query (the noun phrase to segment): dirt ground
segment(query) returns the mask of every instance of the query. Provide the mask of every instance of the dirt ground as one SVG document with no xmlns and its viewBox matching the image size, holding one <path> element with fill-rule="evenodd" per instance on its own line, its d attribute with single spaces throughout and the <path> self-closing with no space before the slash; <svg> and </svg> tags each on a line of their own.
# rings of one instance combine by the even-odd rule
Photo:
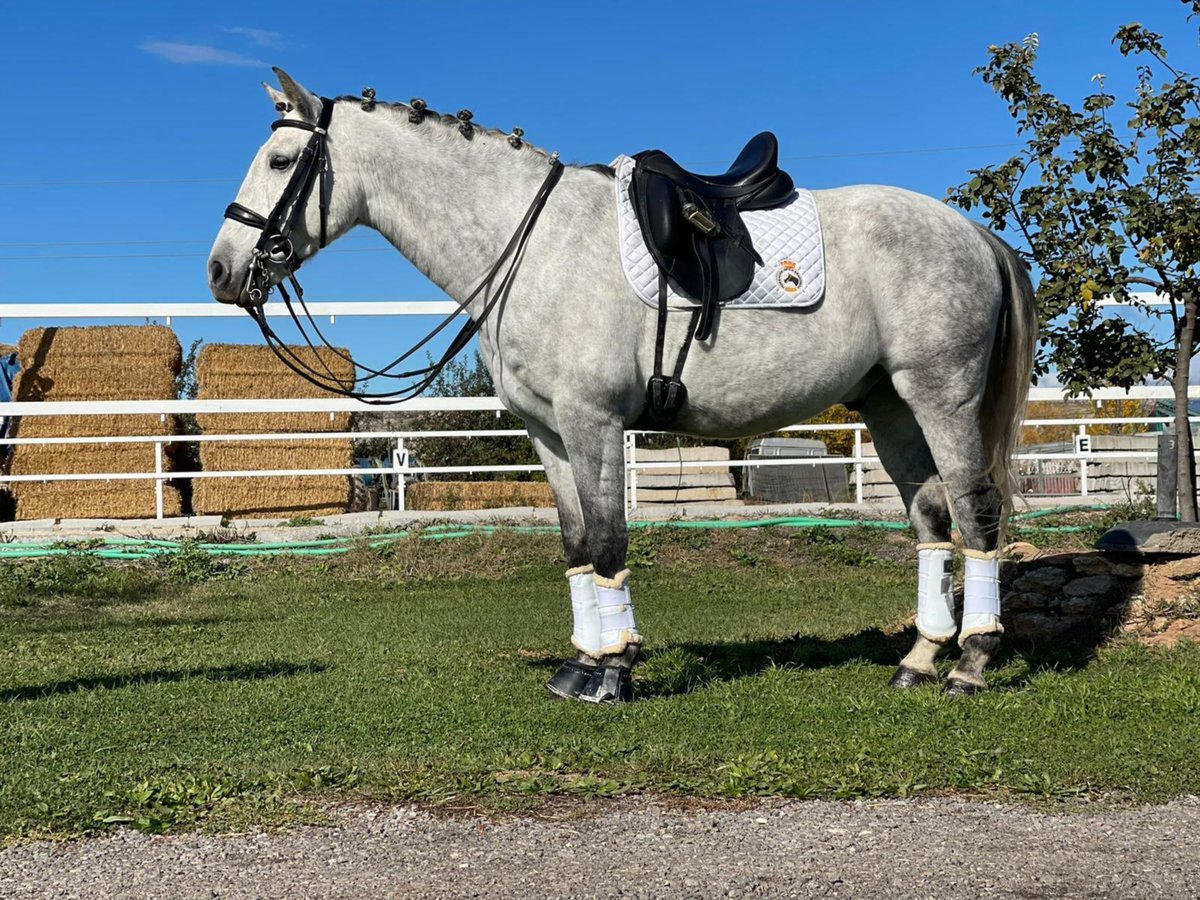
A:
<svg viewBox="0 0 1200 900">
<path fill-rule="evenodd" d="M 1200 827 L 1200 799 L 1186 798 L 1161 806 L 1114 810 L 1037 809 L 951 799 L 873 802 L 780 802 L 712 808 L 670 805 L 644 800 L 609 801 L 522 817 L 437 816 L 413 807 L 343 809 L 340 826 L 218 836 L 150 837 L 130 831 L 69 843 L 37 843 L 0 850 L 0 896 L 7 898 L 194 898 L 489 897 L 634 898 L 767 897 L 891 898 L 1195 897 L 1200 890 L 1200 842 L 1190 839 Z"/>
</svg>

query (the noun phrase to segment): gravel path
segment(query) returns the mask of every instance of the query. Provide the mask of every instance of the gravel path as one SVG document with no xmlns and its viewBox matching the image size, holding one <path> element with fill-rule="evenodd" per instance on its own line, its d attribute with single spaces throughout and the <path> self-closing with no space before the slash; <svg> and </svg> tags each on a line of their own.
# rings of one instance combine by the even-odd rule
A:
<svg viewBox="0 0 1200 900">
<path fill-rule="evenodd" d="M 952 800 L 865 802 L 780 802 L 749 809 L 673 809 L 646 802 L 627 801 L 566 811 L 550 822 L 543 818 L 441 818 L 412 808 L 346 813 L 343 826 L 215 837 L 192 835 L 153 838 L 130 832 L 64 844 L 37 843 L 0 850 L 0 897 L 274 898 L 362 897 L 851 897 L 855 898 L 1060 897 L 1200 897 L 1200 799 L 1190 798 L 1162 806 L 1100 813 L 1048 814 L 1027 809 Z"/>
</svg>

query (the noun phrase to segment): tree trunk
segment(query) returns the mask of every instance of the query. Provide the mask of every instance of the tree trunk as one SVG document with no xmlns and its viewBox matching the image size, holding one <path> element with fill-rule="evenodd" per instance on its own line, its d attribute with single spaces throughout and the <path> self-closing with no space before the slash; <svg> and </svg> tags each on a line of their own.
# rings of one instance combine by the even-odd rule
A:
<svg viewBox="0 0 1200 900">
<path fill-rule="evenodd" d="M 1198 302 L 1196 297 L 1189 293 L 1183 296 L 1185 318 L 1179 333 L 1176 351 L 1176 362 L 1173 383 L 1175 399 L 1175 424 L 1177 436 L 1177 458 L 1179 515 L 1180 521 L 1195 522 L 1198 518 L 1197 514 L 1194 451 L 1189 416 L 1188 386 L 1190 365 L 1195 341 Z"/>
</svg>

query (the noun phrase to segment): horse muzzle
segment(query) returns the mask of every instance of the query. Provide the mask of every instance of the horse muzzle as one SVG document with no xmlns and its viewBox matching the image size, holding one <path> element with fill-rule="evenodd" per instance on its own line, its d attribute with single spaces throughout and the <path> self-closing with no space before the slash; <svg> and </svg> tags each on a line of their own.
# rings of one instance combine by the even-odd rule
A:
<svg viewBox="0 0 1200 900">
<path fill-rule="evenodd" d="M 208 262 L 208 285 L 215 300 L 222 303 L 231 304 L 238 303 L 243 292 L 244 281 L 234 279 L 232 266 L 219 256 L 211 256 Z"/>
</svg>

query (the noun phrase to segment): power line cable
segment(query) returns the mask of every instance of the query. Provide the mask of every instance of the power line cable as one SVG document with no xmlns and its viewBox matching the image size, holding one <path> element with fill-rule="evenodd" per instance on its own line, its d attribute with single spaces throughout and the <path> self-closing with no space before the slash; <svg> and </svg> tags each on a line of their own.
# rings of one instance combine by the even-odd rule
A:
<svg viewBox="0 0 1200 900">
<path fill-rule="evenodd" d="M 162 239 L 158 240 L 117 240 L 95 241 L 35 241 L 13 242 L 0 242 L 0 247 L 83 246 L 154 245 L 201 244 L 208 242 L 202 239 Z"/>
<path fill-rule="evenodd" d="M 133 179 L 0 181 L 0 188 L 79 186 L 110 186 L 208 184 L 225 184 L 236 183 L 238 179 L 222 178 L 199 178 L 195 179 Z M 806 161 L 863 157 L 929 154 L 1005 148 L 1023 145 L 1013 142 L 1001 143 L 901 149 L 885 149 L 802 155 L 781 155 L 782 160 Z M 688 165 L 714 165 L 728 162 L 728 160 L 693 161 L 688 161 Z"/>
<path fill-rule="evenodd" d="M 785 160 L 812 160 L 888 156 L 958 152 L 988 149 L 999 149 L 1023 146 L 1023 144 L 1014 142 L 953 146 L 930 148 L 858 151 L 833 154 L 797 155 L 789 155 L 779 157 Z"/>
<path fill-rule="evenodd" d="M 1006 143 L 950 146 L 944 147 L 844 152 L 832 154 L 794 155 L 780 155 L 779 160 L 783 162 L 792 161 L 812 161 L 834 159 L 843 159 L 932 154 L 1018 147 L 1023 144 L 1008 142 Z M 716 165 L 724 165 L 730 162 L 726 160 L 690 161 L 689 166 Z"/>
<path fill-rule="evenodd" d="M 8 255 L 0 256 L 0 262 L 9 261 L 62 261 L 140 259 L 197 258 L 206 258 L 208 253 L 149 253 L 135 254 L 88 254 L 66 255 Z M 322 253 L 395 253 L 394 248 L 355 248 L 325 249 Z"/>
</svg>

